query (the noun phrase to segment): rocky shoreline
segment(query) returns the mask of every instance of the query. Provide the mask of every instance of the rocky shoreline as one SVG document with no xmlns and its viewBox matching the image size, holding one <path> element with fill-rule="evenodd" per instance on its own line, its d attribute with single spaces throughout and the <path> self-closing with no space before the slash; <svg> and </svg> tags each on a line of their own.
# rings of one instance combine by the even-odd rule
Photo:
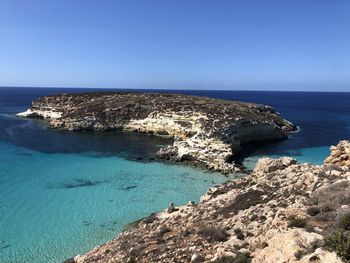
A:
<svg viewBox="0 0 350 263">
<path fill-rule="evenodd" d="M 277 159 L 263 158 L 259 160 L 255 169 L 247 176 L 210 188 L 197 205 L 191 200 L 187 205 L 178 207 L 172 204 L 165 210 L 151 215 L 135 223 L 113 240 L 92 250 L 84 255 L 67 260 L 72 263 L 113 262 L 193 262 L 236 263 L 323 262 L 331 263 L 350 262 L 350 141 L 342 141 L 336 146 L 331 147 L 331 153 L 323 165 L 299 164 L 294 159 L 285 157 Z M 210 169 L 227 173 L 238 170 L 232 159 L 247 143 L 286 138 L 289 133 L 296 130 L 296 126 L 285 120 L 269 106 L 184 95 L 117 92 L 119 93 L 106 93 L 65 94 L 42 97 L 34 101 L 31 108 L 18 116 L 46 119 L 51 127 L 77 131 L 84 130 L 121 130 L 142 132 L 175 138 L 173 145 L 160 150 L 158 154 L 161 158 L 173 161 L 187 161 L 201 164 Z"/>
<path fill-rule="evenodd" d="M 42 97 L 33 101 L 31 108 L 24 112 L 18 114 L 17 116 L 46 119 L 51 127 L 75 131 L 88 130 L 119 130 L 143 132 L 163 136 L 173 137 L 174 141 L 173 145 L 163 148 L 157 153 L 157 157 L 167 160 L 189 162 L 199 164 L 209 169 L 224 173 L 228 173 L 240 170 L 239 166 L 233 162 L 233 158 L 247 143 L 285 139 L 289 133 L 295 131 L 297 127 L 283 118 L 269 106 L 249 103 L 178 94 L 138 93 L 122 92 L 100 92 L 96 93 L 64 94 Z"/>
<path fill-rule="evenodd" d="M 134 224 L 131 229 L 124 231 L 115 239 L 101 246 L 95 248 L 86 254 L 67 261 L 76 263 L 109 262 L 182 262 L 247 263 L 318 262 L 331 263 L 350 262 L 350 141 L 343 141 L 331 148 L 331 154 L 323 165 L 299 164 L 294 159 L 285 157 L 277 159 L 264 158 L 260 159 L 254 171 L 248 176 L 213 187 L 203 196 L 198 204 L 192 202 L 180 207 L 170 207 L 166 210 L 153 214 Z"/>
</svg>

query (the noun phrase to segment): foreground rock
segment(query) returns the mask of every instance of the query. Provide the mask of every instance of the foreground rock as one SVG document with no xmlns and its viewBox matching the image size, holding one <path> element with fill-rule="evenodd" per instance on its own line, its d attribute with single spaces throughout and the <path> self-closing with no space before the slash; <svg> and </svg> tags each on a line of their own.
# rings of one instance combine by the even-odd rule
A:
<svg viewBox="0 0 350 263">
<path fill-rule="evenodd" d="M 334 165 L 336 166 L 350 169 L 350 146 L 349 141 L 342 141 L 336 146 L 332 146 L 331 149 L 331 154 L 325 161 L 326 164 L 330 165 Z"/>
<path fill-rule="evenodd" d="M 160 212 L 142 220 L 133 228 L 122 233 L 115 239 L 106 244 L 96 248 L 84 255 L 75 257 L 71 262 L 81 263 L 100 262 L 236 262 L 272 263 L 293 262 L 322 262 L 326 263 L 347 262 L 350 258 L 350 173 L 348 163 L 338 160 L 340 156 L 349 156 L 350 143 L 345 141 L 331 148 L 332 152 L 325 165 L 317 166 L 306 164 L 299 164 L 292 158 L 271 159 L 267 158 L 260 159 L 252 174 L 244 178 L 231 181 L 210 189 L 201 199 L 200 203 L 196 205 L 191 202 L 186 206 L 178 207 L 178 211 Z"/>
<path fill-rule="evenodd" d="M 232 156 L 239 152 L 242 146 L 248 143 L 260 141 L 276 140 L 286 138 L 289 132 L 294 131 L 296 127 L 281 117 L 270 106 L 193 96 L 174 94 L 128 93 L 120 92 L 116 93 L 101 93 L 67 94 L 43 97 L 33 101 L 32 107 L 25 112 L 17 114 L 24 117 L 37 117 L 47 119 L 50 125 L 55 128 L 61 128 L 69 130 L 124 130 L 145 132 L 163 136 L 170 136 L 174 138 L 174 144 L 159 151 L 158 156 L 162 158 L 177 161 L 185 161 L 196 162 L 204 165 L 208 168 L 226 173 L 234 171 L 235 167 L 232 162 Z"/>
</svg>

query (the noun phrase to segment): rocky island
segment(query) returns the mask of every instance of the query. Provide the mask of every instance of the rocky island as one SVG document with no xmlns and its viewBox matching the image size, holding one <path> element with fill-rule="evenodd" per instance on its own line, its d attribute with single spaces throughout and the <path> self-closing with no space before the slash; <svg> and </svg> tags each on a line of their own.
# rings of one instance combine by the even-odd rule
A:
<svg viewBox="0 0 350 263">
<path fill-rule="evenodd" d="M 75 131 L 86 130 L 120 130 L 144 132 L 161 136 L 168 136 L 174 139 L 173 145 L 160 149 L 156 156 L 165 159 L 175 161 L 186 161 L 200 164 L 210 169 L 224 173 L 229 173 L 238 169 L 232 158 L 247 144 L 260 141 L 266 141 L 284 139 L 291 132 L 296 130 L 296 126 L 284 119 L 270 106 L 204 97 L 176 94 L 116 92 L 96 92 L 98 93 L 64 94 L 42 97 L 33 101 L 31 108 L 24 112 L 18 114 L 19 116 L 41 118 L 46 119 L 51 127 Z"/>
<path fill-rule="evenodd" d="M 66 261 L 72 263 L 113 262 L 191 262 L 236 263 L 323 262 L 331 263 L 350 262 L 350 141 L 342 141 L 336 146 L 331 147 L 331 154 L 322 165 L 300 164 L 294 159 L 285 157 L 277 159 L 263 158 L 259 160 L 254 170 L 249 175 L 210 188 L 197 205 L 193 200 L 183 206 L 170 205 L 166 210 L 155 213 L 132 224 L 115 239 L 86 253 Z M 117 92 L 119 93 L 106 93 L 65 94 L 42 97 L 34 101 L 31 108 L 18 115 L 46 119 L 51 127 L 77 131 L 84 130 L 120 130 L 144 132 L 161 136 L 169 136 L 174 138 L 173 144 L 159 151 L 158 155 L 169 160 L 197 162 L 211 169 L 227 173 L 235 171 L 236 167 L 232 159 L 245 145 L 253 142 L 282 139 L 297 128 L 284 119 L 269 106 L 185 95 Z"/>
<path fill-rule="evenodd" d="M 285 157 L 277 159 L 264 158 L 260 159 L 254 171 L 248 176 L 213 187 L 203 196 L 198 204 L 191 202 L 184 206 L 176 207 L 153 214 L 135 223 L 113 240 L 81 256 L 77 256 L 67 261 L 72 263 L 115 262 L 131 263 L 172 262 L 255 263 L 315 262 L 332 263 L 350 262 L 350 141 L 343 141 L 331 149 L 331 154 L 321 166 L 306 164 L 298 164 L 295 159 Z"/>
</svg>

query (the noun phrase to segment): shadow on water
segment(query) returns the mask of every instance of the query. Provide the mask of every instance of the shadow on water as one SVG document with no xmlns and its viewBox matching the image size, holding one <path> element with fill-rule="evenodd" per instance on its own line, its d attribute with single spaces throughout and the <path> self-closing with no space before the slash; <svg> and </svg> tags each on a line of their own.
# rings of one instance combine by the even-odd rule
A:
<svg viewBox="0 0 350 263">
<path fill-rule="evenodd" d="M 88 156 L 95 157 L 118 156 L 140 162 L 154 161 L 154 153 L 162 146 L 171 144 L 173 140 L 139 133 L 111 132 L 72 132 L 48 129 L 46 123 L 41 120 L 29 120 L 16 117 L 15 113 L 23 111 L 29 107 L 33 99 L 41 96 L 66 92 L 85 92 L 100 91 L 92 89 L 87 90 L 81 89 L 60 89 L 14 88 L 8 89 L 0 89 L 0 140 L 25 148 L 46 153 L 95 153 Z M 247 144 L 236 160 L 241 162 L 245 157 L 257 154 L 262 155 L 300 155 L 299 149 L 334 145 L 340 140 L 349 138 L 350 117 L 350 93 L 289 92 L 241 91 L 197 90 L 172 90 L 171 93 L 182 93 L 226 99 L 260 103 L 273 106 L 284 117 L 300 127 L 301 131 L 295 134 L 290 135 L 288 140 L 275 142 Z M 166 90 L 137 90 L 141 92 L 170 92 Z"/>
<path fill-rule="evenodd" d="M 91 221 L 87 220 L 83 220 L 82 223 L 84 226 L 88 226 L 93 224 Z"/>
<path fill-rule="evenodd" d="M 124 190 L 125 191 L 136 188 L 138 186 L 136 185 L 131 185 L 129 186 L 128 186 L 120 188 L 120 190 Z"/>
<path fill-rule="evenodd" d="M 75 183 L 69 183 L 63 184 L 63 187 L 66 188 L 73 188 L 84 187 L 88 187 L 95 186 L 102 183 L 104 183 L 107 181 L 94 181 L 82 179 L 77 179 L 76 178 Z"/>
<path fill-rule="evenodd" d="M 0 251 L 11 247 L 12 246 L 8 244 L 7 245 L 5 241 L 1 240 L 0 243 Z"/>
<path fill-rule="evenodd" d="M 244 161 L 247 158 L 251 156 L 259 155 L 272 155 L 295 156 L 301 156 L 302 154 L 300 150 L 298 149 L 292 149 L 284 147 L 284 142 L 285 144 L 287 139 L 283 139 L 285 140 L 271 141 L 261 142 L 257 142 L 246 144 L 242 147 L 241 151 L 235 156 L 232 159 L 234 162 L 241 165 Z"/>
<path fill-rule="evenodd" d="M 110 178 L 101 180 L 92 180 L 80 178 L 76 178 L 71 182 L 63 182 L 56 184 L 57 183 L 50 184 L 45 187 L 48 189 L 69 189 L 87 187 L 91 187 L 100 185 L 105 183 L 109 183 L 113 181 L 114 178 Z M 124 186 L 119 187 L 119 190 L 126 191 L 132 190 L 138 186 L 137 184 L 127 184 Z M 120 174 L 126 176 L 128 175 L 125 172 L 121 171 Z"/>
<path fill-rule="evenodd" d="M 58 188 L 68 189 L 84 187 L 90 187 L 99 185 L 105 183 L 107 183 L 111 180 L 96 180 L 96 181 L 84 179 L 76 179 L 72 182 L 66 183 L 61 183 L 55 186 L 49 185 L 45 188 L 52 189 L 60 189 Z"/>
<path fill-rule="evenodd" d="M 76 132 L 59 130 L 47 128 L 42 121 L 32 120 L 27 120 L 15 118 L 10 121 L 3 121 L 0 117 L 0 140 L 9 143 L 14 144 L 20 147 L 45 153 L 64 153 L 83 154 L 89 157 L 95 158 L 117 156 L 125 158 L 133 161 L 146 162 L 153 161 L 155 153 L 163 146 L 171 144 L 173 140 L 168 138 L 159 137 L 140 133 L 116 131 L 98 131 Z M 19 153 L 19 155 L 26 155 L 26 153 Z"/>
</svg>

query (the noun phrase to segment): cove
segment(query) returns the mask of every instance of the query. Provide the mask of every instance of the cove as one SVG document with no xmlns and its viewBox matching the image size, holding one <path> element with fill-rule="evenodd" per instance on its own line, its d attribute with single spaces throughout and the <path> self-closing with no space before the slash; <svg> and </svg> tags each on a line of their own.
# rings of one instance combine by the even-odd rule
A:
<svg viewBox="0 0 350 263">
<path fill-rule="evenodd" d="M 229 179 L 219 174 L 207 172 L 187 166 L 173 165 L 156 162 L 138 162 L 115 156 L 106 156 L 95 152 L 75 153 L 43 153 L 0 142 L 0 262 L 60 262 L 75 255 L 84 253 L 95 246 L 114 238 L 129 223 L 146 216 L 155 211 L 163 209 L 171 202 L 178 204 L 184 204 L 190 200 L 198 201 L 200 196 L 213 184 L 217 184 Z"/>
</svg>

